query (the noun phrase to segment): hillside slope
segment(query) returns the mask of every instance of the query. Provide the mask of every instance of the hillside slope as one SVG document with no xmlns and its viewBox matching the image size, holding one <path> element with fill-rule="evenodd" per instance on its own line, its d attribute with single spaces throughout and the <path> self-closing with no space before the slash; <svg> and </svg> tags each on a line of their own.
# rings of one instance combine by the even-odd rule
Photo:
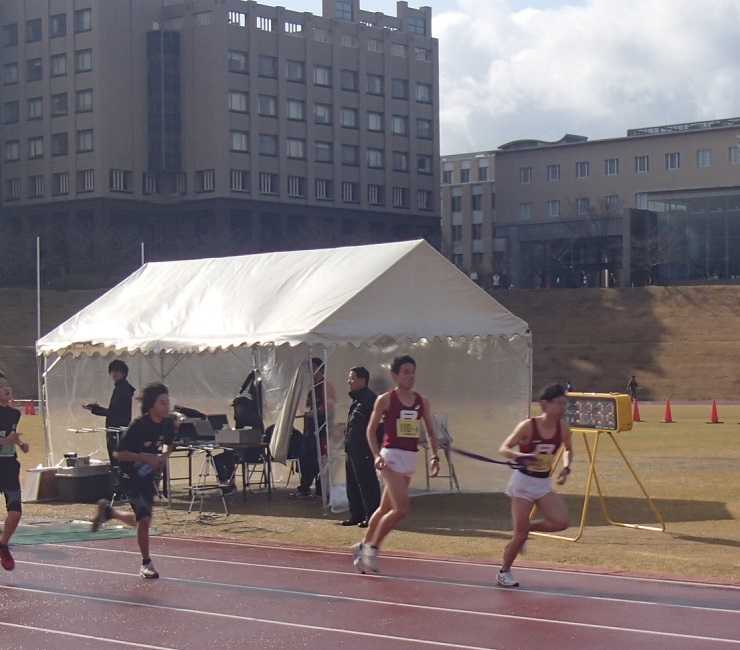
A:
<svg viewBox="0 0 740 650">
<path fill-rule="evenodd" d="M 576 391 L 625 391 L 630 375 L 635 374 L 641 387 L 640 399 L 740 400 L 740 286 L 702 286 L 698 287 L 655 287 L 628 289 L 571 289 L 501 292 L 494 296 L 500 303 L 528 322 L 533 333 L 534 353 L 533 390 L 553 381 L 570 381 Z M 36 366 L 33 348 L 36 330 L 36 298 L 34 290 L 0 289 L 0 363 L 0 368 L 11 377 L 18 397 L 36 396 Z M 42 295 L 42 333 L 46 333 L 101 295 L 102 291 L 45 291 Z"/>
</svg>

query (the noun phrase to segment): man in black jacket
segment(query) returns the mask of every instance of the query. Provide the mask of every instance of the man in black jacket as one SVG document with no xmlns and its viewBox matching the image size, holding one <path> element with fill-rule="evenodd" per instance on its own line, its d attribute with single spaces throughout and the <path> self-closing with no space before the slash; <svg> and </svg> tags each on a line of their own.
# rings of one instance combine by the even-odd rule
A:
<svg viewBox="0 0 740 650">
<path fill-rule="evenodd" d="M 367 427 L 377 396 L 368 386 L 370 375 L 365 367 L 354 367 L 349 371 L 348 384 L 352 401 L 349 411 L 345 436 L 346 466 L 346 487 L 350 513 L 350 518 L 342 522 L 343 526 L 359 525 L 366 528 L 368 519 L 380 504 L 380 488 L 374 465 L 374 459 L 368 444 L 366 434 Z"/>
<path fill-rule="evenodd" d="M 114 387 L 108 409 L 96 403 L 83 404 L 83 408 L 90 411 L 95 415 L 105 417 L 106 435 L 107 448 L 115 483 L 114 492 L 121 494 L 118 485 L 118 463 L 113 454 L 117 447 L 120 435 L 118 432 L 110 431 L 111 428 L 120 428 L 125 429 L 132 422 L 132 401 L 135 389 L 127 380 L 129 368 L 121 359 L 115 359 L 109 364 L 108 369 L 109 374 L 114 383 Z"/>
</svg>

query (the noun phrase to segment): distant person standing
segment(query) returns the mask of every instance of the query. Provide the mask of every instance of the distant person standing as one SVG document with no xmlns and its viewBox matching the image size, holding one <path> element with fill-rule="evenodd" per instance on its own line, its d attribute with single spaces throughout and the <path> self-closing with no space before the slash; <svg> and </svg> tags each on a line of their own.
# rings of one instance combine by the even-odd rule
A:
<svg viewBox="0 0 740 650">
<path fill-rule="evenodd" d="M 566 379 L 565 388 L 566 393 L 572 392 L 572 385 L 570 381 Z"/>
<path fill-rule="evenodd" d="M 134 387 L 127 380 L 129 369 L 126 363 L 119 359 L 115 359 L 108 365 L 108 373 L 115 384 L 108 408 L 103 407 L 96 402 L 84 404 L 83 408 L 90 411 L 95 415 L 105 417 L 107 449 L 114 478 L 114 492 L 119 493 L 119 469 L 118 462 L 114 455 L 120 434 L 109 429 L 116 428 L 125 429 L 132 422 L 132 402 L 135 391 Z"/>
<path fill-rule="evenodd" d="M 629 380 L 627 388 L 628 388 L 628 392 L 633 402 L 637 399 L 637 391 L 639 390 L 639 386 L 635 375 L 632 375 L 630 380 Z"/>
</svg>

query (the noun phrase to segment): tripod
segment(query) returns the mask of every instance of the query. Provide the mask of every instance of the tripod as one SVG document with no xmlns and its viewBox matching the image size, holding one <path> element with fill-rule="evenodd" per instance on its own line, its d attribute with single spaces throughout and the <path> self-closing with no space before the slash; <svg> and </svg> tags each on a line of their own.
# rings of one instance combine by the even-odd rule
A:
<svg viewBox="0 0 740 650">
<path fill-rule="evenodd" d="M 230 515 L 228 509 L 224 495 L 224 489 L 226 486 L 218 481 L 217 469 L 213 458 L 213 446 L 204 446 L 197 449 L 205 454 L 198 477 L 196 484 L 189 487 L 191 497 L 191 501 L 188 510 L 188 514 L 191 513 L 196 497 L 200 494 L 200 501 L 199 516 L 202 515 L 203 501 L 206 493 L 217 492 L 221 499 L 226 516 Z M 209 477 L 216 477 L 216 483 L 209 483 Z"/>
</svg>

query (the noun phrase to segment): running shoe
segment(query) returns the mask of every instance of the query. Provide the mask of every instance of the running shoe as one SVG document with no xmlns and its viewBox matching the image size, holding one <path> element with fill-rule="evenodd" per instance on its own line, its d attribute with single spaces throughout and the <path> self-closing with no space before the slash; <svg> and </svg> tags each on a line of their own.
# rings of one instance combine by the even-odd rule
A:
<svg viewBox="0 0 740 650">
<path fill-rule="evenodd" d="M 373 547 L 366 543 L 362 548 L 362 564 L 365 569 L 364 574 L 368 571 L 375 573 L 379 573 L 379 568 L 377 559 L 378 549 Z"/>
<path fill-rule="evenodd" d="M 9 571 L 13 570 L 15 565 L 13 557 L 9 549 L 8 545 L 0 544 L 0 563 L 5 570 Z"/>
<path fill-rule="evenodd" d="M 353 561 L 354 565 L 359 572 L 363 574 L 366 574 L 365 568 L 363 562 L 363 546 L 362 541 L 351 546 L 350 549 L 353 555 Z"/>
<path fill-rule="evenodd" d="M 159 574 L 154 567 L 153 563 L 151 561 L 141 565 L 140 574 L 141 577 L 149 579 L 154 579 L 159 578 Z"/>
<path fill-rule="evenodd" d="M 519 586 L 519 582 L 515 580 L 510 570 L 504 571 L 500 570 L 497 575 L 497 582 L 499 586 L 510 588 Z"/>
<path fill-rule="evenodd" d="M 96 532 L 103 524 L 111 519 L 111 509 L 107 500 L 105 499 L 100 499 L 97 504 L 97 511 L 92 523 L 92 532 Z"/>
</svg>

